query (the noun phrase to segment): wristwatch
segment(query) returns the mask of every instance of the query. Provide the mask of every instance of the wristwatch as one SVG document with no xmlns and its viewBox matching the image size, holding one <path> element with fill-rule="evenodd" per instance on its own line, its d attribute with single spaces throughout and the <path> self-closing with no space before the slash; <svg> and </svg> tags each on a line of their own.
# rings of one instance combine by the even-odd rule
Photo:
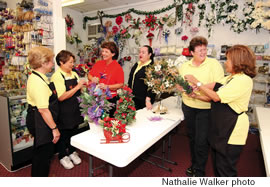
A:
<svg viewBox="0 0 270 187">
<path fill-rule="evenodd" d="M 201 82 L 197 82 L 196 86 L 197 84 L 197 88 L 198 87 L 202 86 L 202 83 Z"/>
</svg>

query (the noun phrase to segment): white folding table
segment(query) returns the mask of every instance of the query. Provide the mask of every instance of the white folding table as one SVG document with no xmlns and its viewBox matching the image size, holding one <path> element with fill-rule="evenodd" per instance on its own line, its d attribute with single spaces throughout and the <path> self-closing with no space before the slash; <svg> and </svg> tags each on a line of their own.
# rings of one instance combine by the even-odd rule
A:
<svg viewBox="0 0 270 187">
<path fill-rule="evenodd" d="M 103 132 L 91 131 L 91 129 L 82 133 L 76 135 L 71 138 L 71 145 L 89 154 L 90 155 L 89 164 L 89 176 L 92 176 L 93 172 L 93 168 L 92 157 L 96 157 L 110 164 L 109 167 L 109 175 L 112 176 L 113 169 L 112 165 L 119 167 L 125 167 L 138 157 L 159 140 L 162 138 L 175 128 L 184 118 L 178 97 L 170 97 L 162 101 L 162 104 L 168 108 L 168 112 L 166 114 L 160 115 L 163 119 L 159 121 L 151 121 L 148 119 L 158 115 L 145 108 L 137 111 L 136 114 L 136 121 L 131 124 L 132 125 L 127 126 L 127 130 L 130 134 L 130 141 L 127 143 L 101 144 L 100 142 L 104 137 Z"/>
</svg>

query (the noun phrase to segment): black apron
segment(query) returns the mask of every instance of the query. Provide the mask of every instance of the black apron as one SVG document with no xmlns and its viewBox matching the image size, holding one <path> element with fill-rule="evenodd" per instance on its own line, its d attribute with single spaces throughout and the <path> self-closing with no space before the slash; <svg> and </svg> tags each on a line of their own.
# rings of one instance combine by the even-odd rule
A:
<svg viewBox="0 0 270 187">
<path fill-rule="evenodd" d="M 83 123 L 84 121 L 83 117 L 81 115 L 78 99 L 79 95 L 80 97 L 81 92 L 79 89 L 73 96 L 63 101 L 59 102 L 60 109 L 59 118 L 58 117 L 59 121 L 58 128 L 61 129 L 72 129 L 77 128 L 79 124 Z M 72 89 L 78 84 L 77 82 L 77 78 L 66 80 L 63 74 L 61 74 L 65 81 L 66 92 Z"/>
<path fill-rule="evenodd" d="M 26 121 L 27 127 L 29 131 L 34 137 L 35 144 L 33 144 L 37 147 L 47 143 L 52 142 L 53 138 L 52 131 L 48 125 L 46 123 L 38 110 L 39 109 L 35 106 L 31 106 L 29 103 L 27 112 Z M 36 75 L 42 79 L 48 86 L 52 92 L 52 94 L 49 99 L 49 105 L 48 109 L 49 109 L 52 115 L 54 121 L 57 122 L 59 110 L 58 100 L 57 93 L 55 87 L 53 83 L 47 84 L 45 80 L 37 73 L 33 71 L 32 73 Z"/>
<path fill-rule="evenodd" d="M 241 115 L 243 112 L 239 114 L 235 112 L 228 104 L 221 103 L 220 101 L 218 102 L 213 102 L 212 100 L 211 105 L 211 123 L 209 131 L 209 142 L 212 148 L 221 153 L 224 155 L 226 154 L 226 149 L 228 142 L 230 136 L 236 124 L 239 115 Z M 213 91 L 217 91 L 222 85 L 223 84 L 217 83 L 216 84 Z M 227 83 L 231 81 L 230 79 Z"/>
</svg>

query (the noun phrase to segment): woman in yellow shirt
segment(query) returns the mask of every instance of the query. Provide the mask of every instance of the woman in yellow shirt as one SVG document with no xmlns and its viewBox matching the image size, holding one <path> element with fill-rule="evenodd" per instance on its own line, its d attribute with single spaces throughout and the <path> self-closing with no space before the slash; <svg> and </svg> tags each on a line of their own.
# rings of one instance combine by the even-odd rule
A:
<svg viewBox="0 0 270 187">
<path fill-rule="evenodd" d="M 77 127 L 84 121 L 80 111 L 79 104 L 77 97 L 81 95 L 81 89 L 86 82 L 85 80 L 79 80 L 77 73 L 72 71 L 74 64 L 75 57 L 70 51 L 62 50 L 57 54 L 56 59 L 57 65 L 61 67 L 57 69 L 57 70 L 52 76 L 51 80 L 55 85 L 58 96 L 60 112 L 59 111 L 58 127 L 61 133 L 61 137 L 57 145 L 59 153 L 58 157 L 62 166 L 66 169 L 71 169 L 76 165 L 80 164 L 81 160 L 78 155 L 75 148 L 70 144 L 70 140 L 71 136 L 75 135 Z"/>
<path fill-rule="evenodd" d="M 27 97 L 28 107 L 26 121 L 27 127 L 29 131 L 34 137 L 34 148 L 33 153 L 32 164 L 31 177 L 47 177 L 49 174 L 50 160 L 53 155 L 54 151 L 54 144 L 58 142 L 60 135 L 59 131 L 56 124 L 58 116 L 59 110 L 57 96 L 54 85 L 53 83 L 49 83 L 48 79 L 45 74 L 51 72 L 54 65 L 53 59 L 54 55 L 52 51 L 48 48 L 44 47 L 35 47 L 30 50 L 28 54 L 28 59 L 30 66 L 33 70 L 27 81 Z"/>
<path fill-rule="evenodd" d="M 227 61 L 225 62 L 226 70 L 230 75 L 223 78 L 220 82 L 212 83 L 205 85 L 200 84 L 198 80 L 192 75 L 186 75 L 185 78 L 190 82 L 198 86 L 199 90 L 203 91 L 206 95 L 201 95 L 191 94 L 190 96 L 194 98 L 206 101 L 211 101 L 211 122 L 212 122 L 209 133 L 209 141 L 212 148 L 212 155 L 214 163 L 215 176 L 226 177 L 233 177 L 237 176 L 236 164 L 240 156 L 243 146 L 246 142 L 249 126 L 249 122 L 247 114 L 245 113 L 248 109 L 249 102 L 253 86 L 252 78 L 256 76 L 256 58 L 251 49 L 243 45 L 235 45 L 226 51 Z"/>
</svg>

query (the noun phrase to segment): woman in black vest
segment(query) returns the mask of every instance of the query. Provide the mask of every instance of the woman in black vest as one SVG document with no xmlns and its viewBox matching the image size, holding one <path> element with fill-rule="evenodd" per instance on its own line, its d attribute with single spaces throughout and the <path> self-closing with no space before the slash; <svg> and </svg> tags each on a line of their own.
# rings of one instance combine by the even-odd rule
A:
<svg viewBox="0 0 270 187">
<path fill-rule="evenodd" d="M 152 109 L 152 103 L 154 102 L 155 98 L 155 94 L 150 90 L 148 90 L 148 86 L 144 83 L 144 78 L 146 77 L 145 72 L 146 67 L 154 63 L 154 55 L 153 51 L 151 47 L 147 45 L 144 45 L 144 46 L 140 48 L 139 57 L 139 62 L 135 64 L 132 68 L 130 72 L 128 83 L 128 85 L 133 91 L 136 110 L 143 109 L 141 108 L 147 107 L 147 109 Z"/>
<path fill-rule="evenodd" d="M 45 74 L 51 72 L 54 65 L 53 56 L 54 56 L 53 52 L 49 49 L 45 47 L 35 47 L 30 50 L 28 54 L 28 58 L 30 66 L 34 70 L 30 76 L 27 82 L 27 92 L 28 112 L 27 116 L 26 121 L 27 126 L 30 132 L 34 137 L 34 151 L 32 161 L 32 167 L 31 176 L 36 177 L 45 177 L 49 175 L 50 160 L 53 155 L 54 151 L 54 144 L 59 140 L 60 136 L 56 123 L 58 115 L 58 101 L 56 92 L 53 83 L 49 83 L 48 79 Z"/>
<path fill-rule="evenodd" d="M 61 137 L 57 145 L 59 153 L 58 157 L 59 157 L 60 162 L 64 167 L 66 169 L 71 169 L 76 165 L 80 164 L 81 160 L 78 155 L 75 148 L 70 144 L 70 140 L 71 136 L 75 135 L 77 129 L 79 124 L 83 123 L 83 118 L 80 111 L 78 99 L 77 99 L 81 92 L 80 91 L 82 87 L 86 82 L 85 80 L 79 80 L 77 73 L 72 71 L 74 64 L 75 59 L 74 55 L 70 52 L 65 50 L 61 50 L 57 55 L 56 60 L 59 67 L 52 77 L 51 80 L 55 85 L 58 96 L 60 110 L 58 122 L 58 127 L 61 133 Z"/>
</svg>

